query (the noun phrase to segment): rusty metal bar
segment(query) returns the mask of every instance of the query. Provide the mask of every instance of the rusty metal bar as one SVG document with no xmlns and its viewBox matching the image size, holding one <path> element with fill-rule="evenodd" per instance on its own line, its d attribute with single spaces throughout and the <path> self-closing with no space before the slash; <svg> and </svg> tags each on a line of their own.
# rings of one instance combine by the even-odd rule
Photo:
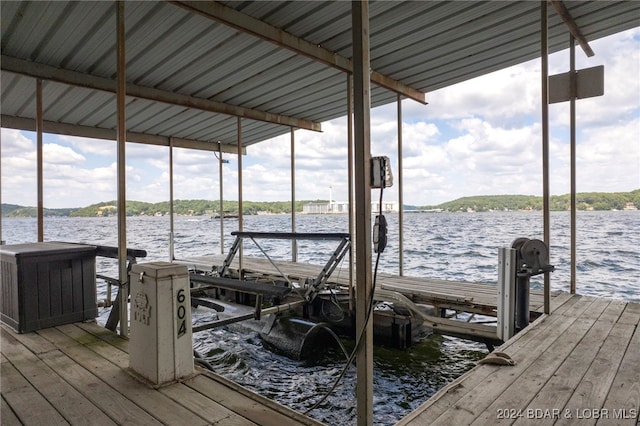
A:
<svg viewBox="0 0 640 426">
<path fill-rule="evenodd" d="M 594 53 L 580 29 L 571 15 L 563 2 L 559 0 L 550 0 L 551 4 L 567 26 L 574 39 L 577 40 L 583 50 L 588 57 L 594 56 Z"/>
</svg>

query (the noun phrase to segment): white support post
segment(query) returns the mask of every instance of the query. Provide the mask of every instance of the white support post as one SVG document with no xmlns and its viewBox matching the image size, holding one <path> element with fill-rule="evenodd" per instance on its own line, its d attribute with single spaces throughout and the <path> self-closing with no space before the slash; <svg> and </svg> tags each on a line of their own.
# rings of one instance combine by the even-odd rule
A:
<svg viewBox="0 0 640 426">
<path fill-rule="evenodd" d="M 132 301 L 131 306 L 131 332 L 129 350 L 129 366 L 138 375 L 148 380 L 154 385 L 170 383 L 191 375 L 194 371 L 189 276 L 187 266 L 166 262 L 152 262 L 133 265 L 130 277 Z"/>
<path fill-rule="evenodd" d="M 516 260 L 516 250 L 509 248 L 499 248 L 499 255 L 498 280 L 497 308 L 497 335 L 501 340 L 506 341 L 514 335 L 515 331 L 515 294 L 516 276 L 515 272 Z"/>
</svg>

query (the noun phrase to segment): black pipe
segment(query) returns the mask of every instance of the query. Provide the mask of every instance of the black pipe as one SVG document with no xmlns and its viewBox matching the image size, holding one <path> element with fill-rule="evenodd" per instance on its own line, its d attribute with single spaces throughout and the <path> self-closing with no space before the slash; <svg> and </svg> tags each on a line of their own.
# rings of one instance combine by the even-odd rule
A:
<svg viewBox="0 0 640 426">
<path fill-rule="evenodd" d="M 516 292 L 515 321 L 515 325 L 516 331 L 520 331 L 529 325 L 530 319 L 530 293 L 529 289 L 530 283 L 530 278 L 528 274 L 519 272 L 516 281 Z"/>
</svg>

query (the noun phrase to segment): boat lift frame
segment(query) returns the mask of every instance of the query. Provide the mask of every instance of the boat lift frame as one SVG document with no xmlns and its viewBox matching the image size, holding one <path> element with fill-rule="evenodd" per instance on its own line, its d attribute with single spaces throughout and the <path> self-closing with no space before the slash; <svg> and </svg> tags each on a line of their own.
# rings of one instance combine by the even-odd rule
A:
<svg viewBox="0 0 640 426">
<path fill-rule="evenodd" d="M 276 313 L 295 308 L 295 307 L 313 302 L 318 293 L 326 284 L 328 279 L 343 259 L 346 254 L 350 252 L 351 238 L 349 233 L 306 233 L 284 232 L 267 232 L 235 231 L 230 234 L 236 237 L 232 246 L 218 271 L 218 277 L 207 277 L 206 283 L 214 287 L 218 284 L 224 287 L 231 280 L 235 282 L 242 281 L 242 271 L 239 269 L 239 280 L 230 278 L 231 265 L 245 238 L 251 239 L 283 278 L 291 284 L 289 278 L 282 272 L 265 251 L 261 248 L 256 239 L 312 240 L 330 240 L 339 241 L 338 247 L 334 251 L 320 272 L 308 286 L 302 300 L 272 307 L 262 310 L 260 305 L 261 297 L 257 299 L 255 314 L 242 315 L 193 327 L 193 333 L 249 319 L 259 319 L 262 314 Z"/>
</svg>

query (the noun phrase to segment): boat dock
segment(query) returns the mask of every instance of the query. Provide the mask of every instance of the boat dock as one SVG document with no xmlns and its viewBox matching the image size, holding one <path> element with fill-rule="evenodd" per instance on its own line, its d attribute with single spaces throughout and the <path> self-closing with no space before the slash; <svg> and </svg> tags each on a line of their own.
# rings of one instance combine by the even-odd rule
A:
<svg viewBox="0 0 640 426">
<path fill-rule="evenodd" d="M 128 370 L 129 362 L 128 347 L 129 341 L 94 323 L 74 323 L 22 334 L 17 334 L 4 325 L 0 327 L 2 335 L 1 353 L 2 395 L 0 414 L 2 425 L 39 425 L 86 424 L 195 425 L 319 425 L 320 423 L 201 368 L 197 368 L 194 375 L 179 382 L 157 388 L 152 387 L 136 379 Z"/>
<path fill-rule="evenodd" d="M 400 421 L 397 425 L 504 424 L 566 424 L 571 423 L 607 425 L 637 425 L 640 406 L 640 304 L 575 295 L 554 306 L 552 315 L 544 315 L 496 350 L 509 356 L 516 365 L 480 364 L 442 389 L 417 409 Z M 18 335 L 2 325 L 1 365 L 2 371 L 2 393 L 1 420 L 3 425 L 34 424 L 135 424 L 312 425 L 321 423 L 271 401 L 213 373 L 197 367 L 195 375 L 180 382 L 158 388 L 151 387 L 139 381 L 128 372 L 128 341 L 93 323 L 75 323 Z"/>
<path fill-rule="evenodd" d="M 404 276 L 379 273 L 377 287 L 382 291 L 381 298 L 392 293 L 401 295 L 416 304 L 432 305 L 438 315 L 422 317 L 424 324 L 439 333 L 492 344 L 503 343 L 498 338 L 495 326 L 452 319 L 447 316 L 446 309 L 458 313 L 478 314 L 496 317 L 497 289 L 495 284 L 446 280 Z M 322 269 L 322 265 L 277 260 L 274 265 L 264 258 L 242 257 L 242 276 L 249 276 L 279 279 L 284 275 L 291 282 L 304 282 L 307 278 L 317 276 Z M 212 271 L 222 265 L 225 255 L 191 257 L 177 260 L 177 262 L 202 271 Z M 532 290 L 530 294 L 530 309 L 532 320 L 542 315 L 544 306 L 543 291 Z M 349 272 L 336 272 L 329 277 L 328 284 L 337 284 L 347 291 L 349 283 Z M 551 309 L 556 309 L 572 297 L 569 293 L 553 291 L 550 298 Z M 239 263 L 237 257 L 230 263 L 233 270 L 238 275 Z"/>
</svg>

